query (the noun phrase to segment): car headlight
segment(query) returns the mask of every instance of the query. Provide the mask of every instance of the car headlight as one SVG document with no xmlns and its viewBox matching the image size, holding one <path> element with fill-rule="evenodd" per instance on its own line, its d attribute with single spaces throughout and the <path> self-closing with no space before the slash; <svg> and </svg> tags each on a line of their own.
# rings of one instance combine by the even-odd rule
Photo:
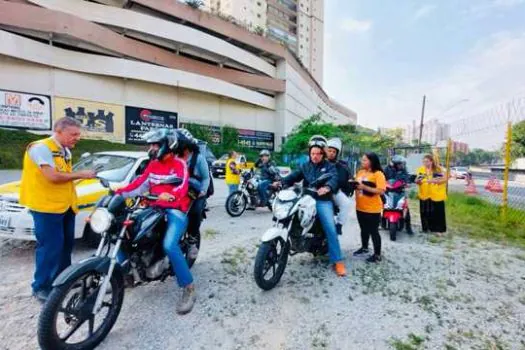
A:
<svg viewBox="0 0 525 350">
<path fill-rule="evenodd" d="M 272 209 L 274 217 L 278 220 L 280 220 L 285 219 L 288 215 L 293 206 L 294 202 L 283 202 L 285 203 L 275 200 L 274 204 Z"/>
<path fill-rule="evenodd" d="M 97 208 L 91 215 L 90 220 L 90 224 L 92 231 L 96 233 L 101 234 L 105 232 L 110 228 L 113 221 L 115 217 L 105 208 Z"/>
</svg>

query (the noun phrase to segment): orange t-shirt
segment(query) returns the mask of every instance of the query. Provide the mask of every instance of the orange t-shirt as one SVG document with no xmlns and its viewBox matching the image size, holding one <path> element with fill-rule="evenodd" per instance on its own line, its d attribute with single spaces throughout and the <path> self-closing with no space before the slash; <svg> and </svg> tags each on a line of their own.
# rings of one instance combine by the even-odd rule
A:
<svg viewBox="0 0 525 350">
<path fill-rule="evenodd" d="M 357 211 L 368 213 L 381 213 L 383 208 L 383 204 L 381 198 L 379 194 L 364 194 L 362 190 L 356 190 L 356 207 Z M 384 174 L 380 171 L 372 172 L 365 170 L 360 170 L 356 176 L 356 180 L 366 182 L 370 182 L 375 184 L 375 188 L 379 189 L 386 190 L 386 180 Z"/>
</svg>

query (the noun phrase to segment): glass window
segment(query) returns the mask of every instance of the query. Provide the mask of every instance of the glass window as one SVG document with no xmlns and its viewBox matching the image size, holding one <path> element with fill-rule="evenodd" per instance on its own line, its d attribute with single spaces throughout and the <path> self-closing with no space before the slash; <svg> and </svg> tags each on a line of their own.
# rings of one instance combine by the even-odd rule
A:
<svg viewBox="0 0 525 350">
<path fill-rule="evenodd" d="M 136 161 L 136 158 L 103 154 L 94 154 L 80 160 L 78 163 L 73 166 L 73 171 L 90 170 L 97 170 L 97 175 L 110 181 L 119 182 L 123 181 L 128 175 Z"/>
</svg>

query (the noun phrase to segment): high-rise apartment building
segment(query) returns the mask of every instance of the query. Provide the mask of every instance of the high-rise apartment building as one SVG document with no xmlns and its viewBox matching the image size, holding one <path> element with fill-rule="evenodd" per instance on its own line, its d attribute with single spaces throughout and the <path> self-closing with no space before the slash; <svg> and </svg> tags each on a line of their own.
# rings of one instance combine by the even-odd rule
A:
<svg viewBox="0 0 525 350">
<path fill-rule="evenodd" d="M 323 79 L 324 13 L 324 0 L 205 0 L 205 10 L 227 17 L 231 16 L 238 22 L 255 31 L 258 27 L 265 30 L 267 37 L 284 44 L 294 52 L 305 67 L 319 84 L 322 85 Z"/>
<path fill-rule="evenodd" d="M 450 136 L 450 124 L 443 123 L 436 119 L 431 119 L 424 123 L 421 141 L 428 144 L 434 145 L 443 140 L 447 140 Z M 419 139 L 420 127 L 418 123 L 414 120 L 411 125 L 407 125 L 404 130 L 403 137 L 404 142 L 410 144 Z"/>
</svg>

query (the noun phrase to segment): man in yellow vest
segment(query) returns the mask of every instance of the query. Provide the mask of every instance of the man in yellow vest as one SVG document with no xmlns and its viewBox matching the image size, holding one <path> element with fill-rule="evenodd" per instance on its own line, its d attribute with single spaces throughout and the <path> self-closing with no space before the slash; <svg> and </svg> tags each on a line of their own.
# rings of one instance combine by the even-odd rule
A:
<svg viewBox="0 0 525 350">
<path fill-rule="evenodd" d="M 95 171 L 91 170 L 72 172 L 71 150 L 79 140 L 81 124 L 77 120 L 66 117 L 55 121 L 53 136 L 32 143 L 28 146 L 24 156 L 20 195 L 20 203 L 29 208 L 34 220 L 34 230 L 37 242 L 35 257 L 35 269 L 34 280 L 32 284 L 33 295 L 41 302 L 45 301 L 51 289 L 53 280 L 67 267 L 71 264 L 71 255 L 74 243 L 75 215 L 77 211 L 76 201 L 75 180 L 92 178 L 96 176 Z"/>
<path fill-rule="evenodd" d="M 230 194 L 236 191 L 240 182 L 240 172 L 238 168 L 237 169 L 236 159 L 239 155 L 234 151 L 230 151 L 228 155 L 229 156 L 225 166 L 225 180 L 227 187 L 228 185 L 229 193 Z"/>
</svg>

